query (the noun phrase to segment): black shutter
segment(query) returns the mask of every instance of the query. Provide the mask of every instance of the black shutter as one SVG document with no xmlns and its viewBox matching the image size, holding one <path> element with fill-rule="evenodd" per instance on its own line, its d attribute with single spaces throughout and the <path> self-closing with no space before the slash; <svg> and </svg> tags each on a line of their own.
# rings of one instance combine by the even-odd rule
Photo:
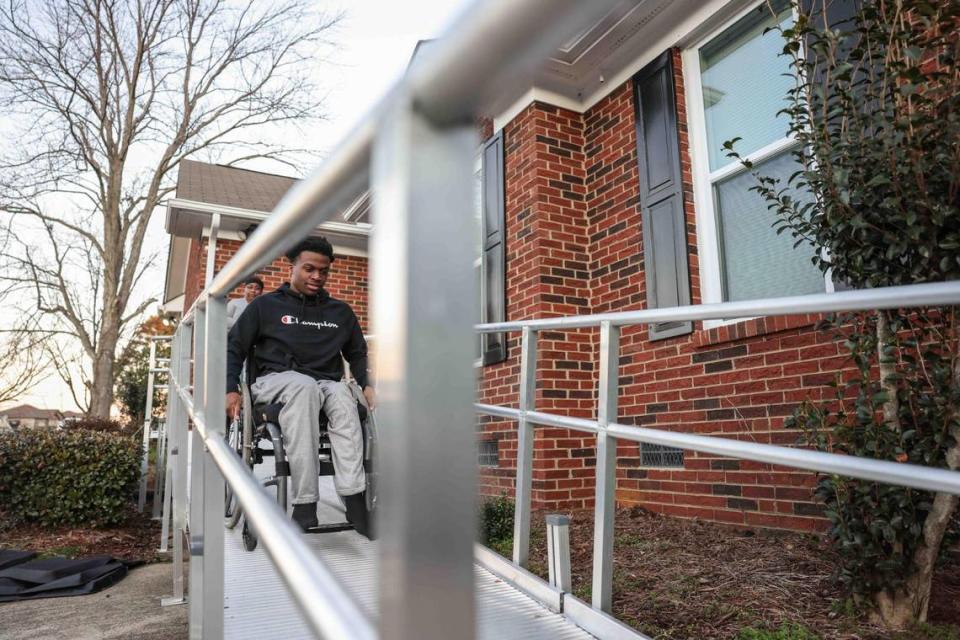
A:
<svg viewBox="0 0 960 640">
<path fill-rule="evenodd" d="M 481 302 L 482 322 L 487 323 L 506 321 L 505 300 L 505 207 L 503 134 L 501 130 L 483 145 L 482 166 L 482 220 L 483 254 L 482 258 L 483 298 Z M 484 366 L 506 360 L 506 333 L 489 333 L 482 336 L 482 358 Z"/>
<path fill-rule="evenodd" d="M 659 308 L 690 305 L 690 291 L 683 195 L 672 58 L 670 50 L 636 74 L 634 81 L 640 186 L 640 201 L 642 216 L 647 308 Z M 669 322 L 650 326 L 650 339 L 655 340 L 686 334 L 693 331 L 692 322 Z"/>
</svg>

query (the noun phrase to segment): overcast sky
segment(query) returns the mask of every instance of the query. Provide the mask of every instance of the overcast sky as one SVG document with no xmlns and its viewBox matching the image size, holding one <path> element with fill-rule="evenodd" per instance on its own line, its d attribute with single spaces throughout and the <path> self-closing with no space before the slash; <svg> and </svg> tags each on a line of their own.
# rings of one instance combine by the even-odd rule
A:
<svg viewBox="0 0 960 640">
<path fill-rule="evenodd" d="M 318 83 L 327 93 L 327 121 L 319 124 L 309 145 L 321 152 L 330 150 L 377 102 L 403 73 L 418 41 L 440 36 L 452 20 L 470 4 L 469 0 L 332 0 L 321 5 L 345 12 L 334 39 L 338 45 L 330 60 L 318 65 Z M 160 298 L 162 294 L 166 254 L 169 238 L 163 229 L 164 210 L 157 209 L 152 220 L 144 253 L 156 253 L 159 257 L 155 277 L 144 278 L 144 289 L 136 297 L 141 300 L 150 297 Z M 44 408 L 61 409 L 76 409 L 69 392 L 54 374 L 36 387 L 31 394 L 20 401 Z M 307 174 L 312 167 L 304 167 L 301 175 Z"/>
</svg>

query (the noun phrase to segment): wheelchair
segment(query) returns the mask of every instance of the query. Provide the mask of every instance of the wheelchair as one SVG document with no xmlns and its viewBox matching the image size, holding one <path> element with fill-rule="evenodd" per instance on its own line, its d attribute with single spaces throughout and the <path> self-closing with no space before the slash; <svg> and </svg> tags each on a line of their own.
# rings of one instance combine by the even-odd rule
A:
<svg viewBox="0 0 960 640">
<path fill-rule="evenodd" d="M 273 474 L 263 481 L 263 487 L 274 487 L 277 502 L 286 514 L 288 506 L 287 483 L 290 471 L 285 452 L 283 435 L 279 422 L 279 415 L 283 403 L 253 403 L 249 382 L 257 378 L 249 365 L 254 361 L 251 356 L 247 361 L 248 371 L 241 384 L 242 406 L 238 417 L 230 422 L 227 433 L 227 442 L 253 474 L 254 466 L 269 457 L 273 458 Z M 377 431 L 373 412 L 369 410 L 357 383 L 351 380 L 348 384 L 357 404 L 362 432 L 364 466 L 366 482 L 365 494 L 368 516 L 372 518 L 377 504 L 376 487 L 377 476 L 374 462 L 377 440 Z M 233 530 L 243 519 L 242 540 L 246 550 L 253 551 L 257 545 L 257 536 L 246 518 L 242 517 L 242 509 L 227 485 L 225 499 L 225 526 Z M 332 449 L 327 431 L 328 418 L 321 408 L 320 417 L 320 444 L 318 452 L 318 464 L 319 476 L 334 476 Z M 353 525 L 348 522 L 324 523 L 310 529 L 306 533 L 328 533 L 354 529 Z"/>
</svg>

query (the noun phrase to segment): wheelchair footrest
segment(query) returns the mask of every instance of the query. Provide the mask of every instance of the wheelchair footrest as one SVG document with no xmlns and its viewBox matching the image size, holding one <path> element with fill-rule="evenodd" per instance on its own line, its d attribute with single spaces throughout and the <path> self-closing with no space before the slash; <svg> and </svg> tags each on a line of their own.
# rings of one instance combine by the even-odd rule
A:
<svg viewBox="0 0 960 640">
<path fill-rule="evenodd" d="M 354 526 L 346 521 L 342 523 L 335 523 L 321 524 L 315 527 L 309 528 L 305 533 L 312 534 L 318 534 L 331 533 L 343 531 L 353 530 Z"/>
</svg>

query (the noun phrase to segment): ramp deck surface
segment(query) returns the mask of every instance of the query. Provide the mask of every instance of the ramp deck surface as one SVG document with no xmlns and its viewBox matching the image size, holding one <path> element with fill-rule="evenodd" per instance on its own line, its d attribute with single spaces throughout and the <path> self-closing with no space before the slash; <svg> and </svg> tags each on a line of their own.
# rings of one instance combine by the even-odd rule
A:
<svg viewBox="0 0 960 640">
<path fill-rule="evenodd" d="M 261 546 L 251 553 L 244 550 L 239 527 L 225 531 L 225 637 L 233 639 L 254 638 L 283 638 L 287 639 L 314 638 Z M 476 637 L 485 640 L 499 640 L 507 638 L 574 640 L 594 638 L 561 614 L 554 612 L 480 566 L 475 564 L 477 632 Z M 377 619 L 377 545 L 352 530 L 334 533 L 305 535 L 306 542 L 353 595 L 366 613 L 373 619 Z M 320 523 L 344 521 L 343 509 L 333 489 L 331 478 L 321 477 Z"/>
</svg>

